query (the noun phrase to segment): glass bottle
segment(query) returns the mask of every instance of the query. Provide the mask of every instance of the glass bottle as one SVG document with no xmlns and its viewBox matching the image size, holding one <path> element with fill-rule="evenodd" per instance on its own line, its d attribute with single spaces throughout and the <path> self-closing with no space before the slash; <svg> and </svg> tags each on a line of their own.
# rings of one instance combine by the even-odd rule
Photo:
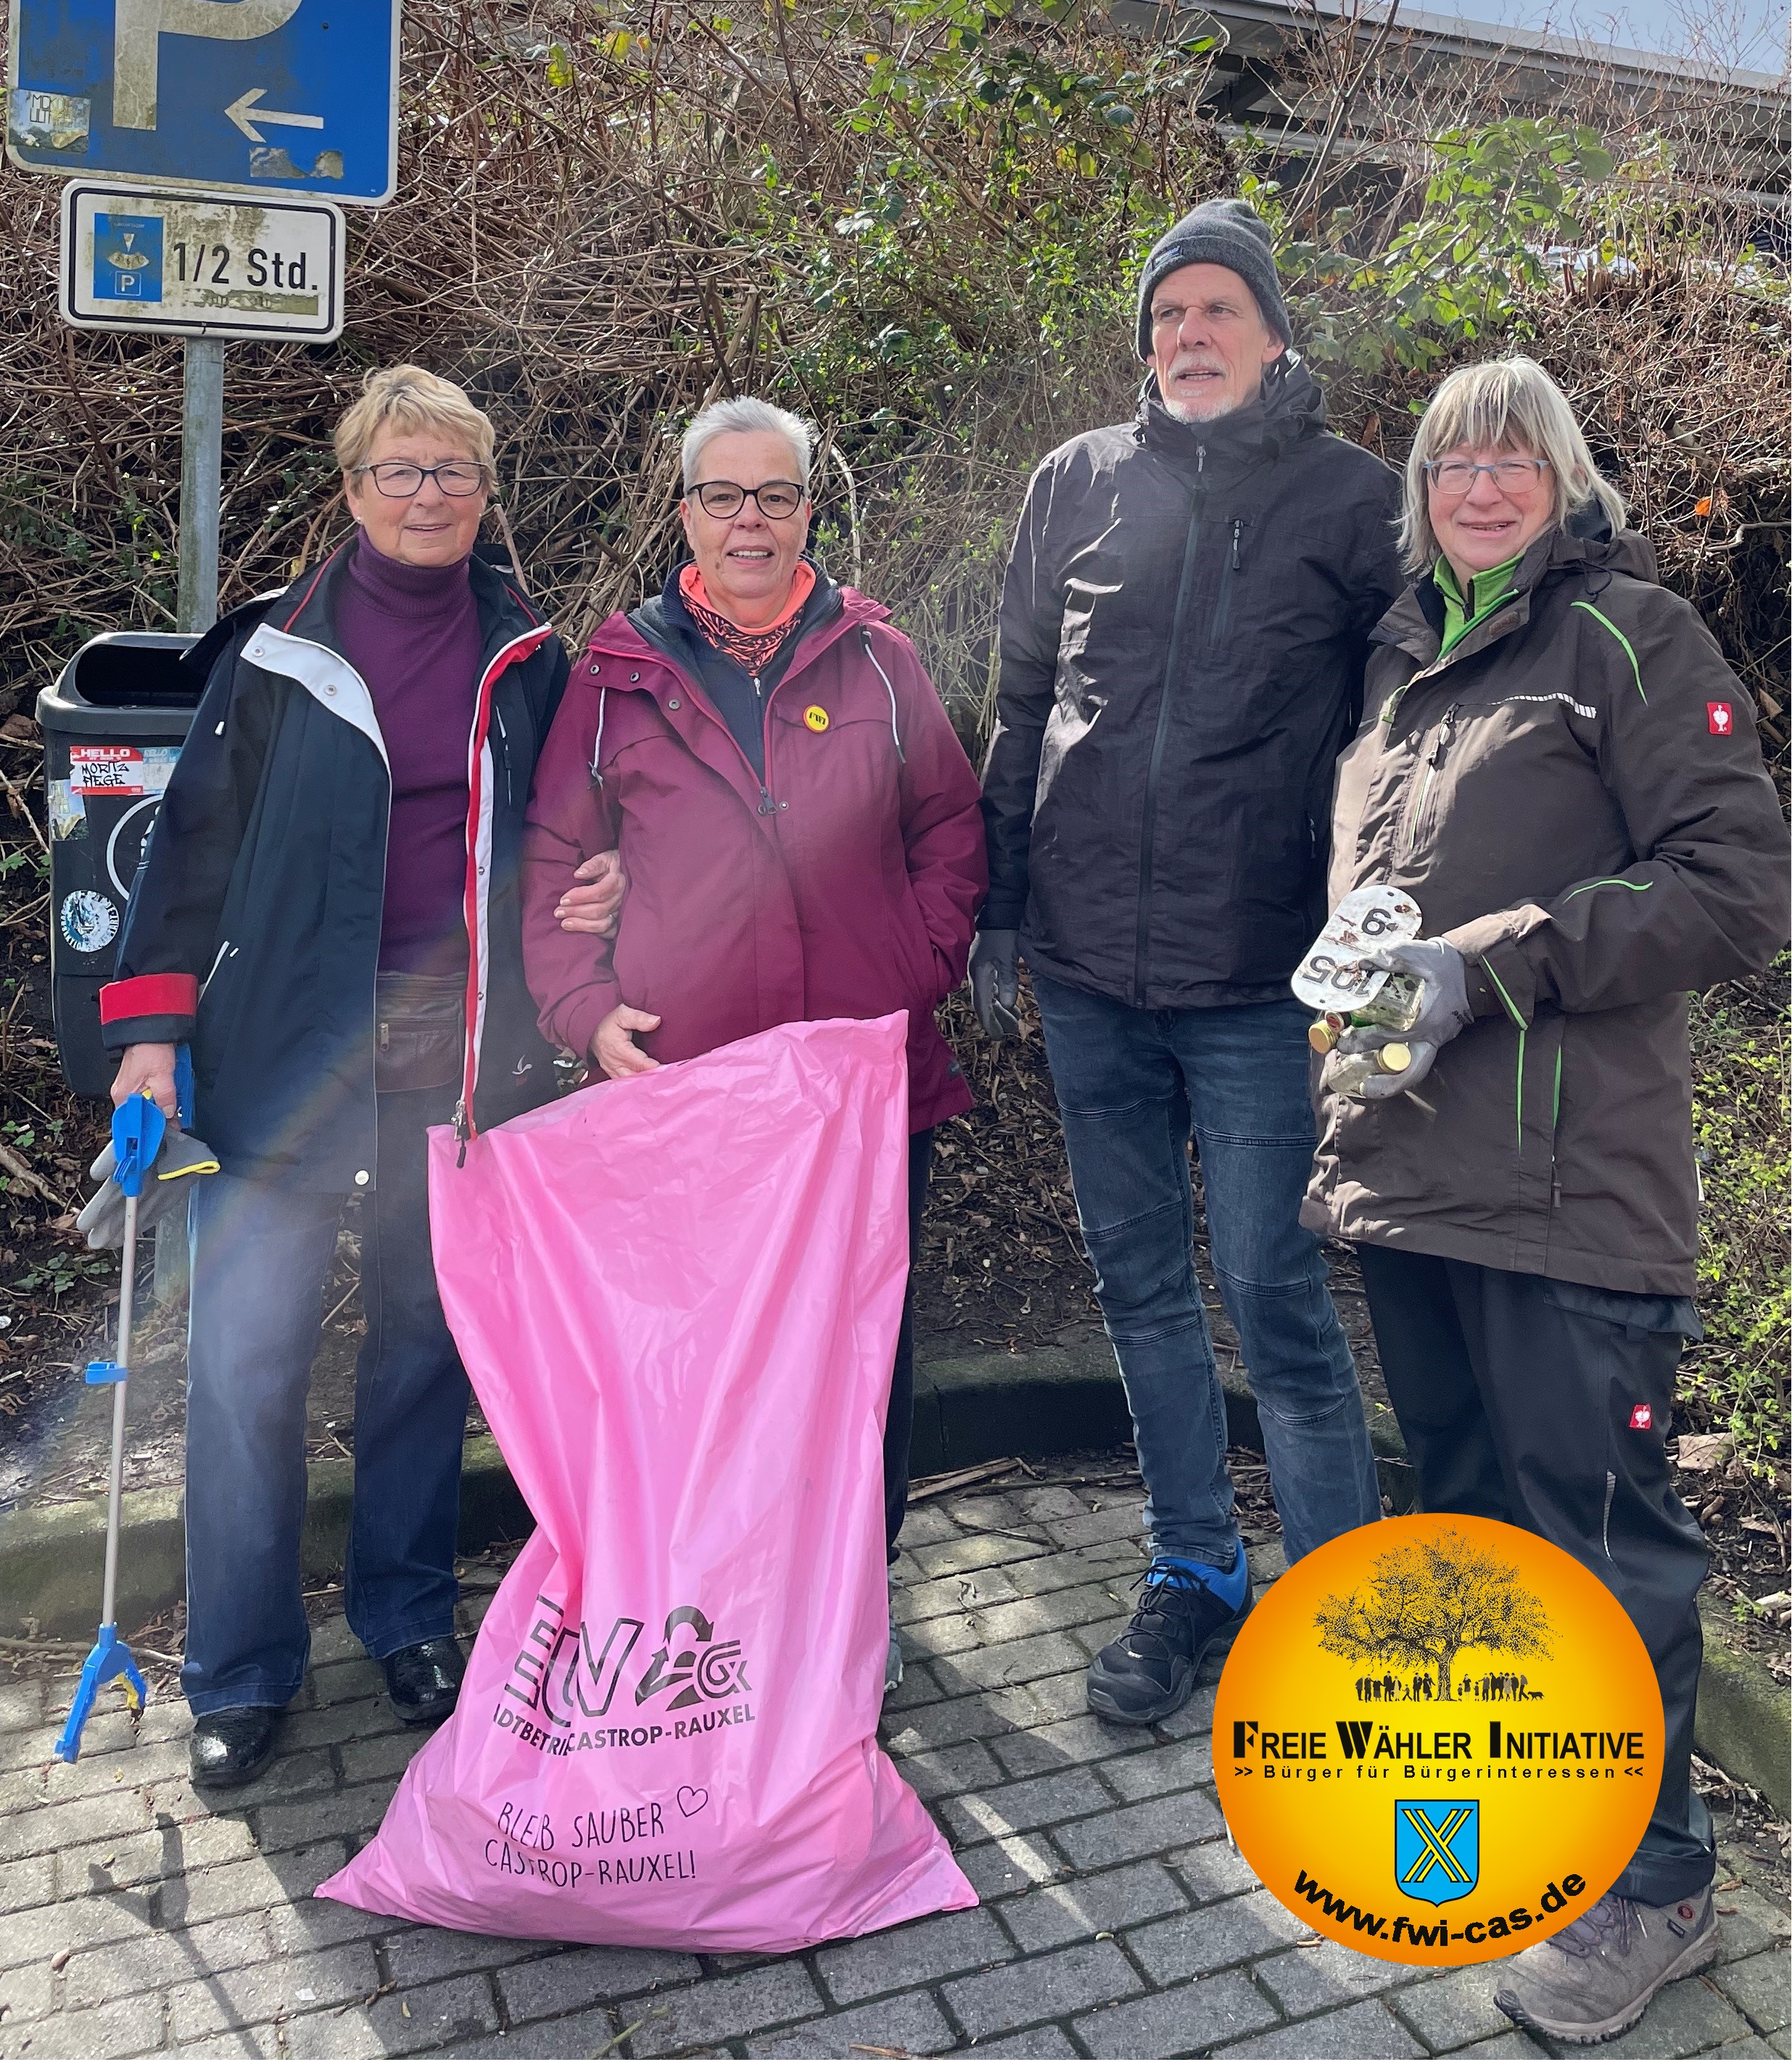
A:
<svg viewBox="0 0 1792 2062">
<path fill-rule="evenodd" d="M 1347 1029 L 1373 1028 L 1401 1032 L 1409 1029 L 1419 1017 L 1423 991 L 1423 982 L 1416 977 L 1395 972 L 1389 974 L 1371 1001 L 1347 1012 L 1329 1012 L 1310 1025 L 1307 1037 L 1310 1048 L 1322 1056 L 1332 1052 Z"/>
<path fill-rule="evenodd" d="M 1378 1075 L 1400 1073 L 1412 1064 L 1411 1049 L 1403 1044 L 1392 1043 L 1369 1051 L 1345 1055 L 1337 1062 L 1325 1085 L 1330 1093 L 1359 1099 L 1366 1084 Z"/>
</svg>

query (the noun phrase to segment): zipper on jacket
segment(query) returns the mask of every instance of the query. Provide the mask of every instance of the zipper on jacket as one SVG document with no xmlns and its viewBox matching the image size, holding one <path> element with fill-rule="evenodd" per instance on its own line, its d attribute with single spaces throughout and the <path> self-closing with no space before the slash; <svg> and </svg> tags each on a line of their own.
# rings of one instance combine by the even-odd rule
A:
<svg viewBox="0 0 1792 2062">
<path fill-rule="evenodd" d="M 227 939 L 221 943 L 208 973 L 198 989 L 196 998 L 196 1005 L 203 1001 L 205 996 L 227 957 L 235 956 L 235 952 Z"/>
<path fill-rule="evenodd" d="M 1250 519 L 1241 516 L 1233 518 L 1229 526 L 1230 550 L 1222 562 L 1221 581 L 1209 641 L 1212 645 L 1221 642 L 1229 632 L 1235 577 L 1241 571 L 1241 548 L 1242 531 Z"/>
<path fill-rule="evenodd" d="M 507 804 L 514 808 L 514 791 L 511 763 L 507 747 L 507 732 L 494 698 L 491 716 L 497 726 L 500 738 L 504 745 L 504 764 Z"/>
<path fill-rule="evenodd" d="M 496 684 L 523 646 L 528 648 L 519 656 L 530 657 L 551 632 L 539 624 L 535 628 L 509 640 L 492 654 L 479 676 L 469 745 L 469 799 L 467 826 L 467 863 L 477 905 L 488 909 L 491 888 L 490 867 L 483 877 L 474 873 L 479 827 L 471 785 L 478 761 L 472 748 L 481 741 L 490 752 L 489 730 L 481 740 L 480 714 L 485 709 L 497 724 L 505 762 L 507 800 L 514 801 L 507 736 L 496 702 Z M 476 1097 L 479 1054 L 477 1044 L 478 1011 L 483 999 L 480 984 L 490 981 L 490 966 L 481 964 L 477 922 L 467 928 L 468 974 L 463 1000 L 463 1050 L 461 1090 L 452 1121 L 459 1144 L 456 1167 L 464 1166 L 468 1141 L 472 1133 L 471 1109 Z M 387 829 L 389 856 L 391 790 L 389 776 Z M 386 884 L 383 863 L 382 907 Z M 491 751 L 494 769 L 499 754 Z"/>
<path fill-rule="evenodd" d="M 755 813 L 762 817 L 776 815 L 779 806 L 767 783 L 766 777 L 752 767 L 752 762 L 725 722 L 707 706 L 699 693 L 699 684 L 692 680 L 671 655 L 655 644 L 690 692 L 692 709 L 716 724 L 746 766 L 759 789 L 759 799 Z M 761 684 L 758 676 L 752 676 L 756 697 L 761 694 Z M 768 772 L 770 741 L 768 732 L 764 740 Z"/>
<path fill-rule="evenodd" d="M 760 712 L 762 753 L 768 764 L 770 740 L 764 721 L 764 694 L 761 676 L 756 674 L 751 677 Z M 760 799 L 756 813 L 763 816 L 775 814 L 776 804 L 762 775 L 760 778 Z"/>
<path fill-rule="evenodd" d="M 708 703 L 707 693 L 671 648 L 657 636 L 637 628 L 637 634 L 665 660 L 692 695 L 692 708 L 716 724 L 741 759 L 760 789 L 756 814 L 762 816 L 775 815 L 781 806 L 722 718 Z M 832 624 L 845 612 L 836 595 L 836 605 L 818 617 L 800 638 L 784 673 L 772 691 L 773 698 L 791 677 L 836 640 L 832 638 L 817 649 L 804 651 L 815 633 Z M 757 696 L 764 701 L 761 679 L 750 675 Z M 770 733 L 766 737 L 768 774 L 769 771 Z"/>
<path fill-rule="evenodd" d="M 1437 737 L 1425 760 L 1418 792 L 1409 821 L 1404 849 L 1408 855 L 1413 850 L 1421 830 L 1434 776 L 1443 764 L 1452 744 L 1461 704 L 1452 704 L 1445 712 Z"/>
<path fill-rule="evenodd" d="M 1142 806 L 1141 869 L 1136 937 L 1135 1004 L 1142 1009 L 1146 1002 L 1151 900 L 1154 868 L 1153 847 L 1157 797 L 1171 709 L 1171 694 L 1185 624 L 1196 551 L 1201 527 L 1198 495 L 1190 515 L 1177 596 L 1166 653 L 1159 706 Z M 1205 469 L 1205 447 L 1197 447 L 1197 475 Z"/>
<path fill-rule="evenodd" d="M 1550 1206 L 1552 1214 L 1559 1213 L 1562 1202 L 1562 1193 L 1557 1156 L 1563 1057 L 1566 1027 L 1565 1021 L 1557 1048 L 1552 1094 L 1550 1151 Z"/>
<path fill-rule="evenodd" d="M 1614 1471 L 1607 1470 L 1605 1478 L 1606 1486 L 1602 1515 L 1602 1548 L 1608 1560 L 1612 1559 L 1610 1541 L 1610 1526 L 1617 1485 L 1617 1478 Z"/>
</svg>

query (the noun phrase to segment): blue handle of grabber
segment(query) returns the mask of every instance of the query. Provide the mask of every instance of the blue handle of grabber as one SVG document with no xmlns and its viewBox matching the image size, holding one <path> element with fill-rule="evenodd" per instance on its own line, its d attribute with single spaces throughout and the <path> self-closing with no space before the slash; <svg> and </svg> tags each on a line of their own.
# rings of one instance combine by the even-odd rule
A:
<svg viewBox="0 0 1792 2062">
<path fill-rule="evenodd" d="M 114 1161 L 114 1178 L 126 1197 L 140 1197 L 163 1139 L 167 1122 L 161 1109 L 146 1093 L 130 1094 L 113 1113 L 111 1132 Z M 87 1365 L 84 1380 L 90 1385 L 101 1386 L 126 1380 L 128 1370 L 119 1361 L 97 1360 Z M 134 1251 L 126 1253 L 124 1264 L 134 1265 Z"/>
<path fill-rule="evenodd" d="M 128 1095 L 113 1113 L 111 1133 L 115 1165 L 114 1177 L 126 1197 L 139 1197 L 166 1133 L 166 1121 L 159 1106 L 146 1093 Z"/>
<path fill-rule="evenodd" d="M 96 1642 L 86 1659 L 65 1727 L 53 1747 L 55 1758 L 72 1764 L 78 1757 L 82 1731 L 94 1707 L 98 1689 L 116 1676 L 125 1679 L 126 1699 L 134 1712 L 141 1711 L 146 1699 L 146 1687 L 127 1646 L 118 1639 L 115 1624 L 101 1626 Z"/>
<path fill-rule="evenodd" d="M 184 1130 L 191 1131 L 194 1120 L 193 1109 L 194 1085 L 190 1045 L 182 1042 L 177 1049 L 174 1077 L 177 1110 L 179 1123 Z"/>
</svg>

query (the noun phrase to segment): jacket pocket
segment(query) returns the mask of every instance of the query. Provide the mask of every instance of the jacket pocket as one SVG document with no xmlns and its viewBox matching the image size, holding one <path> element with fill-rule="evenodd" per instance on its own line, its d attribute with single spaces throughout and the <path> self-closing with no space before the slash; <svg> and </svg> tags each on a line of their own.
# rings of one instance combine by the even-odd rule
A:
<svg viewBox="0 0 1792 2062">
<path fill-rule="evenodd" d="M 930 934 L 912 890 L 904 893 L 897 925 L 906 943 L 905 960 L 908 969 L 908 989 L 912 998 L 912 1010 L 930 1016 L 940 998 L 941 977 Z"/>
<path fill-rule="evenodd" d="M 241 978 L 242 948 L 227 939 L 221 941 L 210 969 L 199 989 L 195 1017 L 193 1059 L 196 1081 L 209 1083 L 214 1077 L 227 1045 L 244 991 Z"/>
<path fill-rule="evenodd" d="M 443 1088 L 460 1078 L 464 1049 L 464 982 L 457 978 L 381 972 L 375 976 L 375 1089 L 382 1093 Z"/>
<path fill-rule="evenodd" d="M 1545 1299 L 1561 1310 L 1579 1318 L 1590 1318 L 1642 1334 L 1674 1334 L 1691 1343 L 1703 1338 L 1702 1326 L 1691 1299 L 1607 1289 L 1545 1277 L 1541 1286 Z"/>
<path fill-rule="evenodd" d="M 1096 583 L 1072 576 L 1064 582 L 1064 604 L 1060 619 L 1056 672 L 1060 689 L 1070 688 L 1072 700 L 1080 700 L 1080 689 L 1088 684 L 1089 676 L 1081 663 L 1092 644 L 1096 643 L 1096 629 L 1124 592 L 1122 583 Z"/>
<path fill-rule="evenodd" d="M 1207 641 L 1212 646 L 1225 642 L 1230 633 L 1234 608 L 1234 593 L 1243 571 L 1242 552 L 1249 517 L 1233 517 L 1226 526 L 1221 576 Z"/>
</svg>

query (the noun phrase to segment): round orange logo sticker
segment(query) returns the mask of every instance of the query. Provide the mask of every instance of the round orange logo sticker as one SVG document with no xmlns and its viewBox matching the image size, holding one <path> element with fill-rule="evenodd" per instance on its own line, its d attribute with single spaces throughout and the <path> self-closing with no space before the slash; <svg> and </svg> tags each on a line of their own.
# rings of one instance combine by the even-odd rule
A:
<svg viewBox="0 0 1792 2062">
<path fill-rule="evenodd" d="M 1264 1595 L 1239 1633 L 1219 1683 L 1213 1733 L 1215 1778 L 1231 1835 L 1267 1888 L 1317 1932 L 1388 1961 L 1443 1967 L 1507 1956 L 1570 1924 L 1606 1892 L 1633 1855 L 1657 1798 L 1664 1762 L 1662 1705 L 1644 1644 L 1612 1593 L 1565 1553 L 1534 1535 L 1486 1518 L 1432 1514 L 1388 1520 L 1347 1534 L 1304 1558 Z"/>
<path fill-rule="evenodd" d="M 819 705 L 811 704 L 804 711 L 804 721 L 811 730 L 818 733 L 826 731 L 829 726 L 829 717 L 826 710 Z"/>
</svg>

